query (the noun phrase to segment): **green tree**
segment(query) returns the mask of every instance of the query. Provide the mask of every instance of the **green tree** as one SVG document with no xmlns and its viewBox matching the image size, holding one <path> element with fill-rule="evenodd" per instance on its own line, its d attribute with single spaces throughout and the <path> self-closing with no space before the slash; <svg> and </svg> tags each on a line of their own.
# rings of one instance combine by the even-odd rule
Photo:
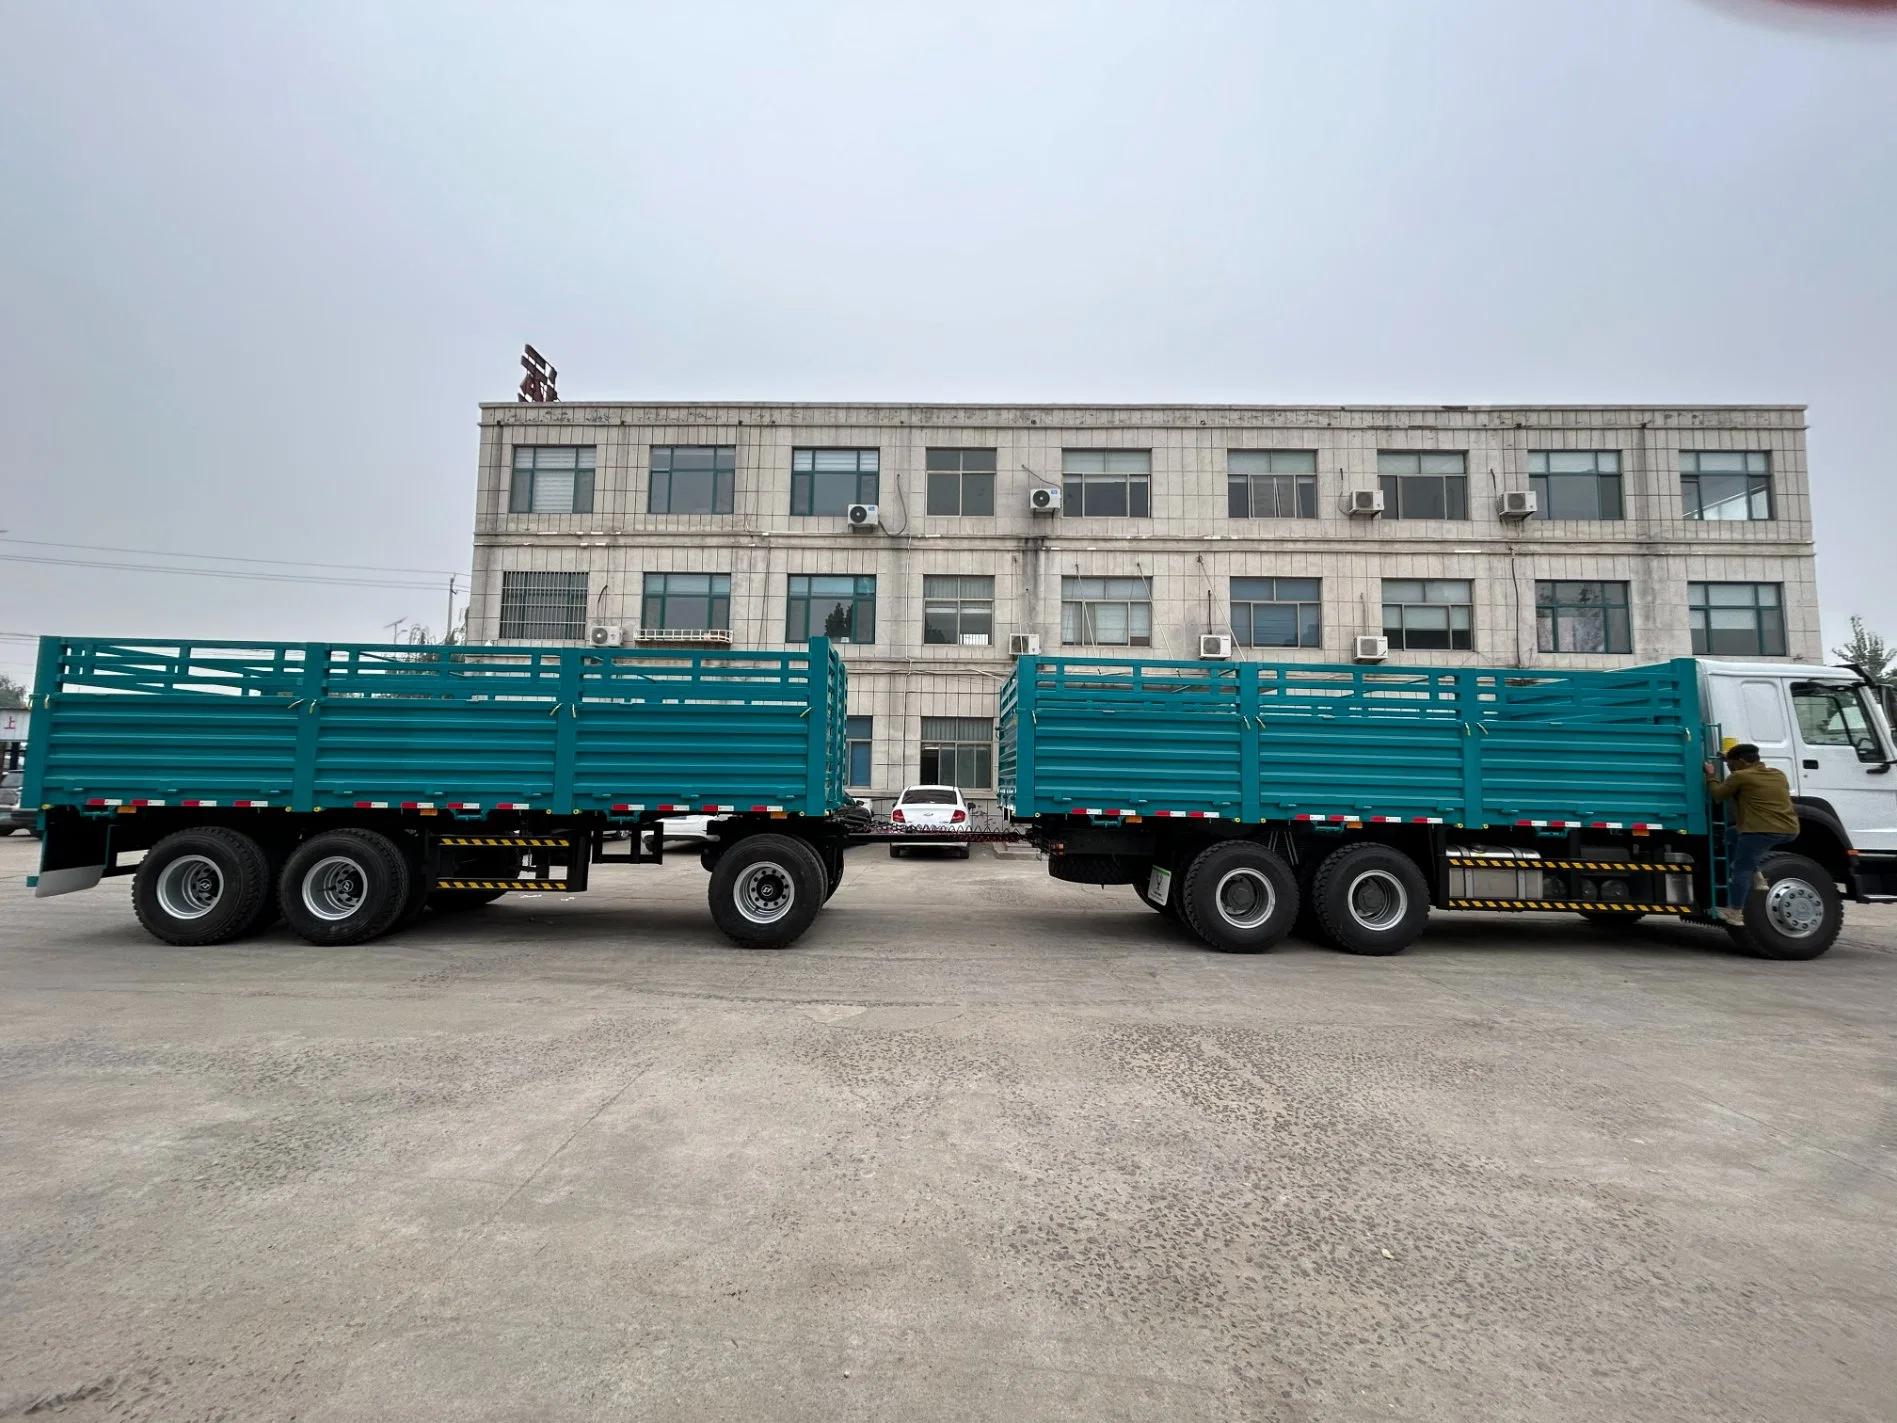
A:
<svg viewBox="0 0 1897 1423">
<path fill-rule="evenodd" d="M 9 677 L 0 674 L 0 710 L 13 710 L 25 708 L 27 704 L 28 688 Z"/>
<path fill-rule="evenodd" d="M 1897 658 L 1897 648 L 1891 647 L 1881 635 L 1866 628 L 1862 618 L 1854 615 L 1850 619 L 1851 637 L 1845 644 L 1833 649 L 1833 655 L 1841 662 L 1861 667 L 1877 684 L 1897 685 L 1897 669 L 1890 664 Z"/>
</svg>

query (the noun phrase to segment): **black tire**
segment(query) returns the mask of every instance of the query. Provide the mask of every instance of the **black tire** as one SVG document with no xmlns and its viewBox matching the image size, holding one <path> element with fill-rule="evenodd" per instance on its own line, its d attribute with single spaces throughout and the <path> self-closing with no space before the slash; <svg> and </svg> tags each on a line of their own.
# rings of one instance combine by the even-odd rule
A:
<svg viewBox="0 0 1897 1423">
<path fill-rule="evenodd" d="M 268 887 L 251 919 L 240 932 L 240 937 L 248 937 L 265 932 L 276 925 L 282 918 L 276 887 L 278 883 L 288 850 L 281 841 L 262 845 L 267 865 L 266 883 Z"/>
<path fill-rule="evenodd" d="M 1580 917 L 1589 922 L 1604 927 L 1627 927 L 1645 918 L 1645 914 L 1641 911 L 1601 910 L 1579 910 Z"/>
<path fill-rule="evenodd" d="M 0 826 L 0 837 L 12 836 L 18 827 L 9 825 L 7 826 Z"/>
<path fill-rule="evenodd" d="M 746 837 L 725 851 L 712 871 L 708 891 L 711 913 L 720 930 L 739 944 L 748 948 L 775 949 L 791 945 L 811 924 L 826 898 L 827 875 L 819 855 L 805 842 L 789 835 L 763 834 Z"/>
<path fill-rule="evenodd" d="M 409 903 L 411 877 L 405 855 L 387 837 L 369 830 L 345 829 L 313 835 L 290 855 L 279 883 L 279 899 L 285 920 L 298 935 L 317 945 L 349 945 L 365 942 L 389 930 Z"/>
<path fill-rule="evenodd" d="M 903 846 L 891 843 L 890 848 L 890 858 L 895 859 L 902 858 Z"/>
<path fill-rule="evenodd" d="M 1325 929 L 1317 913 L 1314 886 L 1317 871 L 1323 860 L 1315 852 L 1315 847 L 1305 846 L 1310 855 L 1293 867 L 1299 886 L 1299 910 L 1291 931 L 1292 936 L 1316 946 L 1334 949 L 1340 947 Z"/>
<path fill-rule="evenodd" d="M 1385 956 L 1402 952 L 1421 934 L 1429 915 L 1428 885 L 1421 871 L 1410 857 L 1386 845 L 1360 844 L 1337 849 L 1320 864 L 1311 886 L 1316 914 L 1325 933 L 1340 950 L 1358 955 Z"/>
<path fill-rule="evenodd" d="M 1209 846 L 1194 858 L 1179 888 L 1182 918 L 1205 943 L 1223 952 L 1262 952 L 1284 939 L 1297 914 L 1298 893 L 1295 875 L 1278 855 L 1261 845 L 1247 841 L 1229 841 Z"/>
<path fill-rule="evenodd" d="M 957 847 L 958 852 L 957 858 L 965 861 L 970 859 L 971 847 L 965 844 Z"/>
<path fill-rule="evenodd" d="M 1829 950 L 1842 928 L 1842 900 L 1831 874 L 1809 858 L 1787 854 L 1768 855 L 1760 869 L 1769 887 L 1764 891 L 1753 891 L 1744 909 L 1745 927 L 1728 926 L 1731 937 L 1742 948 L 1760 958 L 1789 961 L 1813 960 Z"/>
<path fill-rule="evenodd" d="M 165 943 L 178 946 L 200 946 L 228 942 L 247 932 L 271 894 L 269 861 L 253 838 L 222 826 L 184 830 L 165 837 L 146 854 L 135 874 L 132 898 L 138 920 L 148 932 Z"/>
</svg>

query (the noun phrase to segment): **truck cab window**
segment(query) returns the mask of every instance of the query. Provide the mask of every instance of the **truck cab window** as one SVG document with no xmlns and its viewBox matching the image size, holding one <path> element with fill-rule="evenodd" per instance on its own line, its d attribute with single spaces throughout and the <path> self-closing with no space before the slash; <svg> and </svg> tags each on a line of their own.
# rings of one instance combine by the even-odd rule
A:
<svg viewBox="0 0 1897 1423">
<path fill-rule="evenodd" d="M 1852 747 L 1860 761 L 1877 764 L 1887 759 L 1861 702 L 1857 686 L 1808 682 L 1794 684 L 1791 691 L 1801 738 L 1806 745 Z"/>
</svg>

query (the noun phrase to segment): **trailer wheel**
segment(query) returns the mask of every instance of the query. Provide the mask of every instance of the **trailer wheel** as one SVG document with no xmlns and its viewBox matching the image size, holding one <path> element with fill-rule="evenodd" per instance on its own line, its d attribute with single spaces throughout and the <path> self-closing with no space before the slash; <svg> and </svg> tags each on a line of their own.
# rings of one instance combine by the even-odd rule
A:
<svg viewBox="0 0 1897 1423">
<path fill-rule="evenodd" d="M 143 928 L 163 942 L 181 947 L 220 944 L 236 938 L 251 929 L 270 893 L 269 863 L 262 849 L 246 834 L 220 826 L 179 831 L 162 839 L 145 855 L 136 872 L 133 889 L 134 910 Z"/>
<path fill-rule="evenodd" d="M 803 840 L 787 835 L 761 834 L 745 838 L 724 852 L 711 873 L 708 892 L 711 914 L 720 929 L 739 944 L 753 948 L 785 948 L 810 926 L 826 898 L 827 874 L 816 852 Z"/>
<path fill-rule="evenodd" d="M 1842 901 L 1830 872 L 1805 857 L 1787 854 L 1769 855 L 1760 868 L 1768 887 L 1751 895 L 1744 909 L 1745 928 L 1728 928 L 1736 944 L 1759 957 L 1776 960 L 1812 960 L 1824 954 L 1835 941 L 1842 927 Z"/>
<path fill-rule="evenodd" d="M 345 829 L 318 834 L 305 841 L 288 859 L 280 882 L 279 896 L 285 919 L 293 930 L 310 943 L 322 945 L 349 945 L 364 942 L 386 932 L 406 907 L 410 891 L 410 875 L 406 857 L 386 836 L 367 830 Z"/>
<path fill-rule="evenodd" d="M 1384 956 L 1402 952 L 1421 932 L 1429 915 L 1428 886 L 1420 870 L 1410 857 L 1385 845 L 1361 844 L 1338 849 L 1322 862 L 1313 880 L 1312 893 L 1317 915 L 1326 935 L 1343 951 L 1361 955 Z"/>
<path fill-rule="evenodd" d="M 1198 854 L 1187 871 L 1181 891 L 1181 914 L 1189 926 L 1213 948 L 1228 952 L 1261 952 L 1284 938 L 1296 916 L 1298 896 L 1295 876 L 1281 858 L 1264 846 L 1246 841 L 1229 841 L 1213 845 Z"/>
</svg>

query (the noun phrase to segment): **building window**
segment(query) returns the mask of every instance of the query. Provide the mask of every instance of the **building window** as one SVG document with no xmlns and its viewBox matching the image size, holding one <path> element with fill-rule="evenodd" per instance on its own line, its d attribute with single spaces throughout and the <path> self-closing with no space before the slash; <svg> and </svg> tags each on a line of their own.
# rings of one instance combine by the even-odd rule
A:
<svg viewBox="0 0 1897 1423">
<path fill-rule="evenodd" d="M 1147 578 L 1110 578 L 1062 577 L 1062 641 L 1068 645 L 1151 646 L 1151 585 Z"/>
<path fill-rule="evenodd" d="M 852 503 L 877 503 L 879 482 L 879 451 L 875 449 L 821 449 L 801 448 L 793 451 L 790 514 L 795 515 L 844 515 Z"/>
<path fill-rule="evenodd" d="M 1068 516 L 1097 517 L 1150 517 L 1150 451 L 1063 450 L 1064 514 Z"/>
<path fill-rule="evenodd" d="M 735 446 L 652 446 L 648 512 L 656 514 L 731 514 L 734 508 Z"/>
<path fill-rule="evenodd" d="M 646 573 L 644 583 L 641 628 L 649 630 L 729 630 L 730 596 L 730 576 L 726 574 Z"/>
<path fill-rule="evenodd" d="M 1683 517 L 1689 520 L 1769 520 L 1773 517 L 1769 457 L 1765 452 L 1680 452 Z"/>
<path fill-rule="evenodd" d="M 1321 647 L 1321 580 L 1302 578 L 1235 578 L 1230 579 L 1231 623 L 1236 643 L 1241 646 L 1262 647 Z"/>
<path fill-rule="evenodd" d="M 1728 656 L 1783 656 L 1787 654 L 1781 585 L 1773 583 L 1733 583 L 1693 582 L 1688 584 L 1691 649 L 1695 655 Z"/>
<path fill-rule="evenodd" d="M 1472 582 L 1468 580 L 1423 579 L 1383 579 L 1382 588 L 1384 633 L 1393 648 L 1404 650 L 1468 650 L 1472 648 Z"/>
<path fill-rule="evenodd" d="M 987 719 L 951 717 L 922 717 L 921 725 L 922 736 L 920 778 L 922 783 L 954 786 L 964 789 L 988 790 L 992 787 L 992 748 L 994 723 Z"/>
<path fill-rule="evenodd" d="M 585 572 L 502 572 L 499 636 L 502 640 L 544 642 L 581 641 L 585 638 L 588 576 Z"/>
<path fill-rule="evenodd" d="M 951 576 L 924 576 L 924 643 L 990 646 L 993 633 L 994 578 L 990 576 Z"/>
<path fill-rule="evenodd" d="M 857 787 L 872 785 L 873 718 L 868 716 L 852 716 L 846 718 L 847 774 L 846 785 Z"/>
<path fill-rule="evenodd" d="M 995 511 L 995 476 L 997 452 L 993 449 L 931 449 L 926 450 L 927 496 L 927 514 L 948 516 L 992 516 Z"/>
<path fill-rule="evenodd" d="M 558 446 L 518 446 L 514 448 L 509 513 L 557 514 L 590 513 L 593 508 L 596 447 Z"/>
<path fill-rule="evenodd" d="M 789 577 L 786 640 L 798 644 L 813 636 L 825 636 L 837 641 L 863 644 L 875 642 L 876 577 L 872 576 L 813 576 L 793 575 Z"/>
<path fill-rule="evenodd" d="M 1379 452 L 1380 486 L 1385 498 L 1385 518 L 1468 520 L 1466 461 L 1464 453 Z"/>
<path fill-rule="evenodd" d="M 1629 585 L 1621 581 L 1543 580 L 1536 583 L 1537 646 L 1540 651 L 1562 653 L 1631 653 Z"/>
<path fill-rule="evenodd" d="M 1232 518 L 1316 518 L 1316 455 L 1314 451 L 1265 451 L 1229 450 L 1228 455 L 1228 492 L 1229 514 Z"/>
<path fill-rule="evenodd" d="M 1530 487 L 1536 494 L 1540 518 L 1557 520 L 1619 520 L 1623 518 L 1620 454 L 1616 451 L 1530 451 L 1529 456 Z"/>
</svg>

